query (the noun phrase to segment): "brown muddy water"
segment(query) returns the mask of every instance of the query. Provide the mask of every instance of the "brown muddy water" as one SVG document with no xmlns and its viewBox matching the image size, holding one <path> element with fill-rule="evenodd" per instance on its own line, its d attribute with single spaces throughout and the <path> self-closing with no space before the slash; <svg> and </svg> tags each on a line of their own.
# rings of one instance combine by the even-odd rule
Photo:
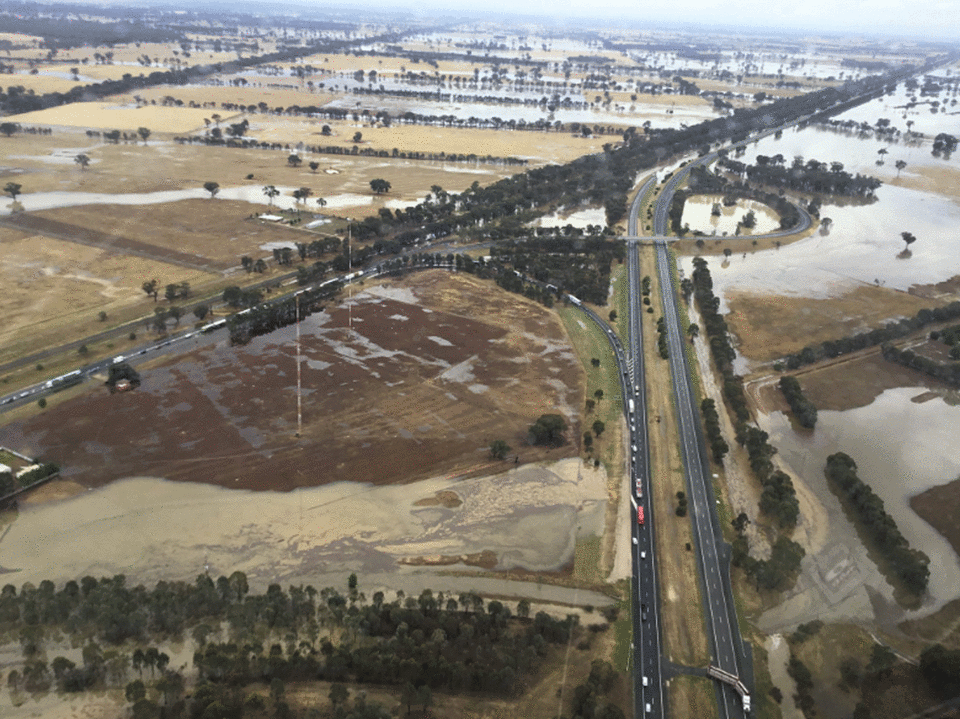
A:
<svg viewBox="0 0 960 719">
<path fill-rule="evenodd" d="M 20 584 L 50 579 L 59 584 L 74 577 L 125 574 L 131 584 L 193 579 L 199 574 L 228 575 L 237 570 L 245 572 L 253 585 L 303 583 L 318 586 L 340 585 L 351 571 L 362 574 L 365 586 L 377 581 L 398 589 L 416 585 L 462 590 L 489 585 L 485 590 L 509 594 L 510 590 L 494 571 L 486 583 L 471 578 L 437 577 L 437 568 L 401 565 L 398 560 L 416 557 L 459 556 L 488 550 L 497 554 L 497 569 L 520 567 L 535 571 L 556 571 L 572 560 L 576 537 L 602 533 L 606 499 L 605 474 L 572 458 L 544 467 L 531 465 L 495 476 L 465 480 L 433 479 L 405 485 L 380 486 L 343 482 L 288 492 L 256 492 L 152 478 L 127 478 L 64 500 L 25 506 L 0 538 L 0 563 L 3 583 Z M 434 498 L 438 491 L 454 491 L 463 503 L 455 508 L 416 505 L 420 500 Z M 585 600 L 602 606 L 607 601 L 584 592 Z M 460 563 L 439 569 L 473 569 Z"/>
<path fill-rule="evenodd" d="M 814 432 L 795 432 L 786 416 L 779 412 L 760 417 L 760 423 L 786 465 L 814 492 L 826 510 L 829 529 L 824 547 L 804 560 L 804 571 L 794 593 L 782 604 L 766 613 L 760 623 L 766 630 L 818 618 L 875 620 L 883 624 L 931 612 L 960 594 L 960 559 L 944 538 L 909 507 L 911 496 L 960 476 L 960 410 L 955 397 L 934 396 L 925 388 L 905 388 L 886 390 L 872 404 L 849 411 L 820 411 Z M 849 454 L 858 464 L 858 474 L 882 500 L 911 546 L 930 556 L 930 581 L 927 595 L 917 612 L 905 611 L 894 602 L 892 586 L 886 582 L 860 542 L 837 497 L 829 487 L 823 472 L 827 456 L 840 450 Z"/>
</svg>

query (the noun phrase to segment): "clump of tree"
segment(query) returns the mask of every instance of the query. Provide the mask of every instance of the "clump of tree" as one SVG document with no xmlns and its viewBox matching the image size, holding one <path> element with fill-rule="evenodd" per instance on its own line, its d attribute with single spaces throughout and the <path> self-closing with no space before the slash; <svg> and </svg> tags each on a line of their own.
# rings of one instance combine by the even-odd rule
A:
<svg viewBox="0 0 960 719">
<path fill-rule="evenodd" d="M 920 656 L 920 671 L 930 688 L 938 695 L 945 698 L 956 696 L 960 691 L 960 649 L 948 649 L 940 644 L 935 644 L 925 649 Z"/>
<path fill-rule="evenodd" d="M 586 681 L 575 688 L 573 694 L 571 719 L 623 719 L 625 715 L 621 708 L 616 704 L 608 700 L 608 695 L 621 683 L 621 676 L 608 661 L 594 660 L 591 664 L 591 671 Z"/>
<path fill-rule="evenodd" d="M 662 316 L 657 319 L 658 345 L 658 351 L 661 358 L 666 359 L 669 357 L 668 334 L 664 318 Z"/>
<path fill-rule="evenodd" d="M 108 369 L 108 377 L 105 383 L 112 393 L 116 390 L 116 384 L 122 380 L 126 380 L 134 387 L 139 387 L 141 383 L 141 378 L 138 372 L 132 366 L 125 362 L 111 363 Z"/>
<path fill-rule="evenodd" d="M 871 488 L 858 477 L 856 464 L 850 456 L 840 452 L 828 456 L 825 472 L 828 481 L 839 491 L 845 502 L 855 513 L 859 521 L 859 529 L 865 533 L 889 566 L 889 570 L 899 579 L 907 590 L 919 597 L 925 592 L 929 581 L 929 557 L 919 550 L 912 549 L 899 530 L 894 519 L 886 512 L 883 500 L 874 493 Z"/>
<path fill-rule="evenodd" d="M 782 376 L 779 381 L 779 387 L 799 424 L 803 427 L 809 429 L 815 428 L 817 417 L 817 407 L 805 397 L 798 380 L 792 376 Z"/>
<path fill-rule="evenodd" d="M 566 420 L 559 414 L 543 414 L 529 428 L 529 433 L 532 439 L 533 444 L 540 445 L 559 446 L 565 443 L 564 433 L 567 428 Z"/>
</svg>

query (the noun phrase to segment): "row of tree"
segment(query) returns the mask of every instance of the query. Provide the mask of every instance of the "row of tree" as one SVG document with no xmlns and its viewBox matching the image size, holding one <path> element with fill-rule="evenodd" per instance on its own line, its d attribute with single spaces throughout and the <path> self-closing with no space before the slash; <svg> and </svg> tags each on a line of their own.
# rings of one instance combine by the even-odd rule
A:
<svg viewBox="0 0 960 719">
<path fill-rule="evenodd" d="M 713 291 L 712 279 L 706 261 L 700 256 L 694 259 L 694 267 L 689 288 L 693 293 L 702 317 L 715 365 L 723 379 L 723 393 L 733 416 L 737 442 L 747 450 L 751 468 L 763 488 L 760 501 L 760 511 L 775 519 L 782 529 L 787 530 L 795 526 L 799 516 L 799 503 L 790 476 L 775 468 L 772 459 L 777 450 L 768 441 L 769 435 L 750 423 L 750 415 L 741 378 L 734 373 L 732 363 L 736 354 L 730 342 L 727 324 L 719 312 L 720 302 Z"/>
<path fill-rule="evenodd" d="M 960 318 L 960 301 L 955 301 L 945 306 L 919 310 L 914 317 L 890 322 L 879 328 L 838 339 L 804 347 L 800 352 L 789 355 L 783 360 L 788 369 L 795 369 L 824 359 L 828 359 L 882 344 L 904 337 L 933 323 L 946 322 Z"/>
<path fill-rule="evenodd" d="M 894 519 L 886 512 L 883 500 L 874 493 L 871 488 L 858 477 L 856 464 L 850 456 L 840 452 L 830 455 L 827 459 L 825 474 L 829 482 L 841 495 L 849 507 L 856 513 L 859 525 L 888 564 L 890 569 L 910 592 L 918 596 L 922 595 L 926 590 L 929 578 L 929 557 L 919 550 L 912 549 L 899 530 Z"/>
<path fill-rule="evenodd" d="M 303 149 L 314 154 L 342 155 L 369 157 L 403 159 L 436 162 L 480 163 L 513 166 L 523 166 L 529 162 L 525 159 L 510 157 L 500 157 L 489 155 L 478 155 L 474 153 L 405 151 L 400 151 L 397 147 L 390 150 L 358 146 L 334 145 L 332 146 L 307 146 Z M 176 136 L 173 140 L 179 144 L 200 144 L 211 146 L 246 149 L 276 150 L 291 151 L 292 147 L 289 143 L 259 141 L 251 139 L 233 138 L 226 139 L 209 135 Z"/>
<path fill-rule="evenodd" d="M 720 427 L 719 415 L 717 411 L 715 401 L 711 398 L 704 398 L 701 403 L 701 411 L 708 440 L 713 458 L 716 463 L 721 464 L 729 449 L 727 442 L 723 438 Z"/>
<path fill-rule="evenodd" d="M 960 362 L 956 361 L 940 362 L 934 359 L 916 353 L 909 349 L 900 349 L 892 345 L 882 345 L 882 352 L 885 359 L 925 373 L 934 378 L 953 386 L 960 387 Z"/>
</svg>

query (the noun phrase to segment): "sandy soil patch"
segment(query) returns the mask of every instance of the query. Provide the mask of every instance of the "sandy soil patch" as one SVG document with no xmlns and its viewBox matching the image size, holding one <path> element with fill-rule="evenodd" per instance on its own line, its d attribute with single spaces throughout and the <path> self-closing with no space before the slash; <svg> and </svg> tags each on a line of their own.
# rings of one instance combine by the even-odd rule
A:
<svg viewBox="0 0 960 719">
<path fill-rule="evenodd" d="M 765 295 L 729 290 L 726 297 L 730 310 L 726 320 L 739 341 L 738 351 L 745 357 L 762 362 L 771 361 L 800 350 L 807 345 L 852 334 L 878 326 L 890 318 L 913 316 L 919 309 L 931 306 L 931 301 L 887 288 L 862 285 L 853 291 L 836 298 L 816 299 L 788 296 Z"/>
<path fill-rule="evenodd" d="M 303 322 L 303 436 L 296 439 L 294 327 L 258 338 L 243 348 L 229 348 L 224 339 L 141 371 L 145 381 L 139 391 L 111 396 L 102 389 L 65 401 L 53 411 L 7 426 L 11 441 L 39 456 L 58 458 L 66 476 L 93 487 L 126 475 L 139 474 L 240 488 L 284 490 L 341 480 L 395 482 L 446 472 L 469 473 L 503 465 L 489 460 L 489 444 L 500 437 L 517 450 L 522 463 L 577 454 L 577 443 L 555 450 L 526 445 L 527 426 L 541 413 L 561 411 L 571 423 L 570 437 L 579 437 L 579 405 L 583 391 L 578 367 L 561 325 L 548 310 L 470 277 L 439 272 L 416 274 L 401 284 L 423 294 L 416 305 L 362 293 Z M 484 308 L 471 316 L 465 313 L 471 305 Z"/>
<path fill-rule="evenodd" d="M 911 508 L 946 538 L 956 553 L 960 557 L 960 478 L 940 486 L 929 489 L 911 498 L 910 503 Z"/>
<path fill-rule="evenodd" d="M 93 334 L 106 328 L 98 319 L 98 313 L 103 310 L 111 317 L 122 308 L 137 304 L 143 312 L 151 312 L 141 288 L 143 282 L 156 277 L 165 283 L 188 281 L 196 291 L 211 279 L 210 275 L 137 257 L 123 256 L 92 247 L 0 229 L 0 279 L 6 290 L 0 297 L 0 311 L 5 319 L 0 332 L 0 343 L 5 357 L 36 344 L 63 342 L 64 333 L 80 335 Z"/>
<path fill-rule="evenodd" d="M 203 120 L 211 115 L 209 110 L 185 107 L 148 106 L 122 105 L 112 102 L 79 102 L 11 116 L 10 121 L 28 125 L 48 125 L 109 130 L 135 131 L 140 127 L 146 127 L 156 132 L 177 133 L 187 133 L 206 126 Z"/>
</svg>

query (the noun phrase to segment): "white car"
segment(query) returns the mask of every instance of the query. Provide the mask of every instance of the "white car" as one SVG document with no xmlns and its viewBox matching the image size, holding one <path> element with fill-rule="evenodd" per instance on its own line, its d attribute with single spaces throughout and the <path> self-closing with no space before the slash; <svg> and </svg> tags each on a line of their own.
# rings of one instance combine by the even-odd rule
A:
<svg viewBox="0 0 960 719">
<path fill-rule="evenodd" d="M 634 545 L 637 545 L 638 543 L 638 541 L 636 537 L 633 537 L 632 540 Z"/>
<path fill-rule="evenodd" d="M 643 676 L 642 679 L 642 685 L 645 687 L 649 685 L 649 681 L 647 676 Z"/>
<path fill-rule="evenodd" d="M 641 551 L 641 559 L 646 559 L 646 553 L 645 551 Z"/>
</svg>

